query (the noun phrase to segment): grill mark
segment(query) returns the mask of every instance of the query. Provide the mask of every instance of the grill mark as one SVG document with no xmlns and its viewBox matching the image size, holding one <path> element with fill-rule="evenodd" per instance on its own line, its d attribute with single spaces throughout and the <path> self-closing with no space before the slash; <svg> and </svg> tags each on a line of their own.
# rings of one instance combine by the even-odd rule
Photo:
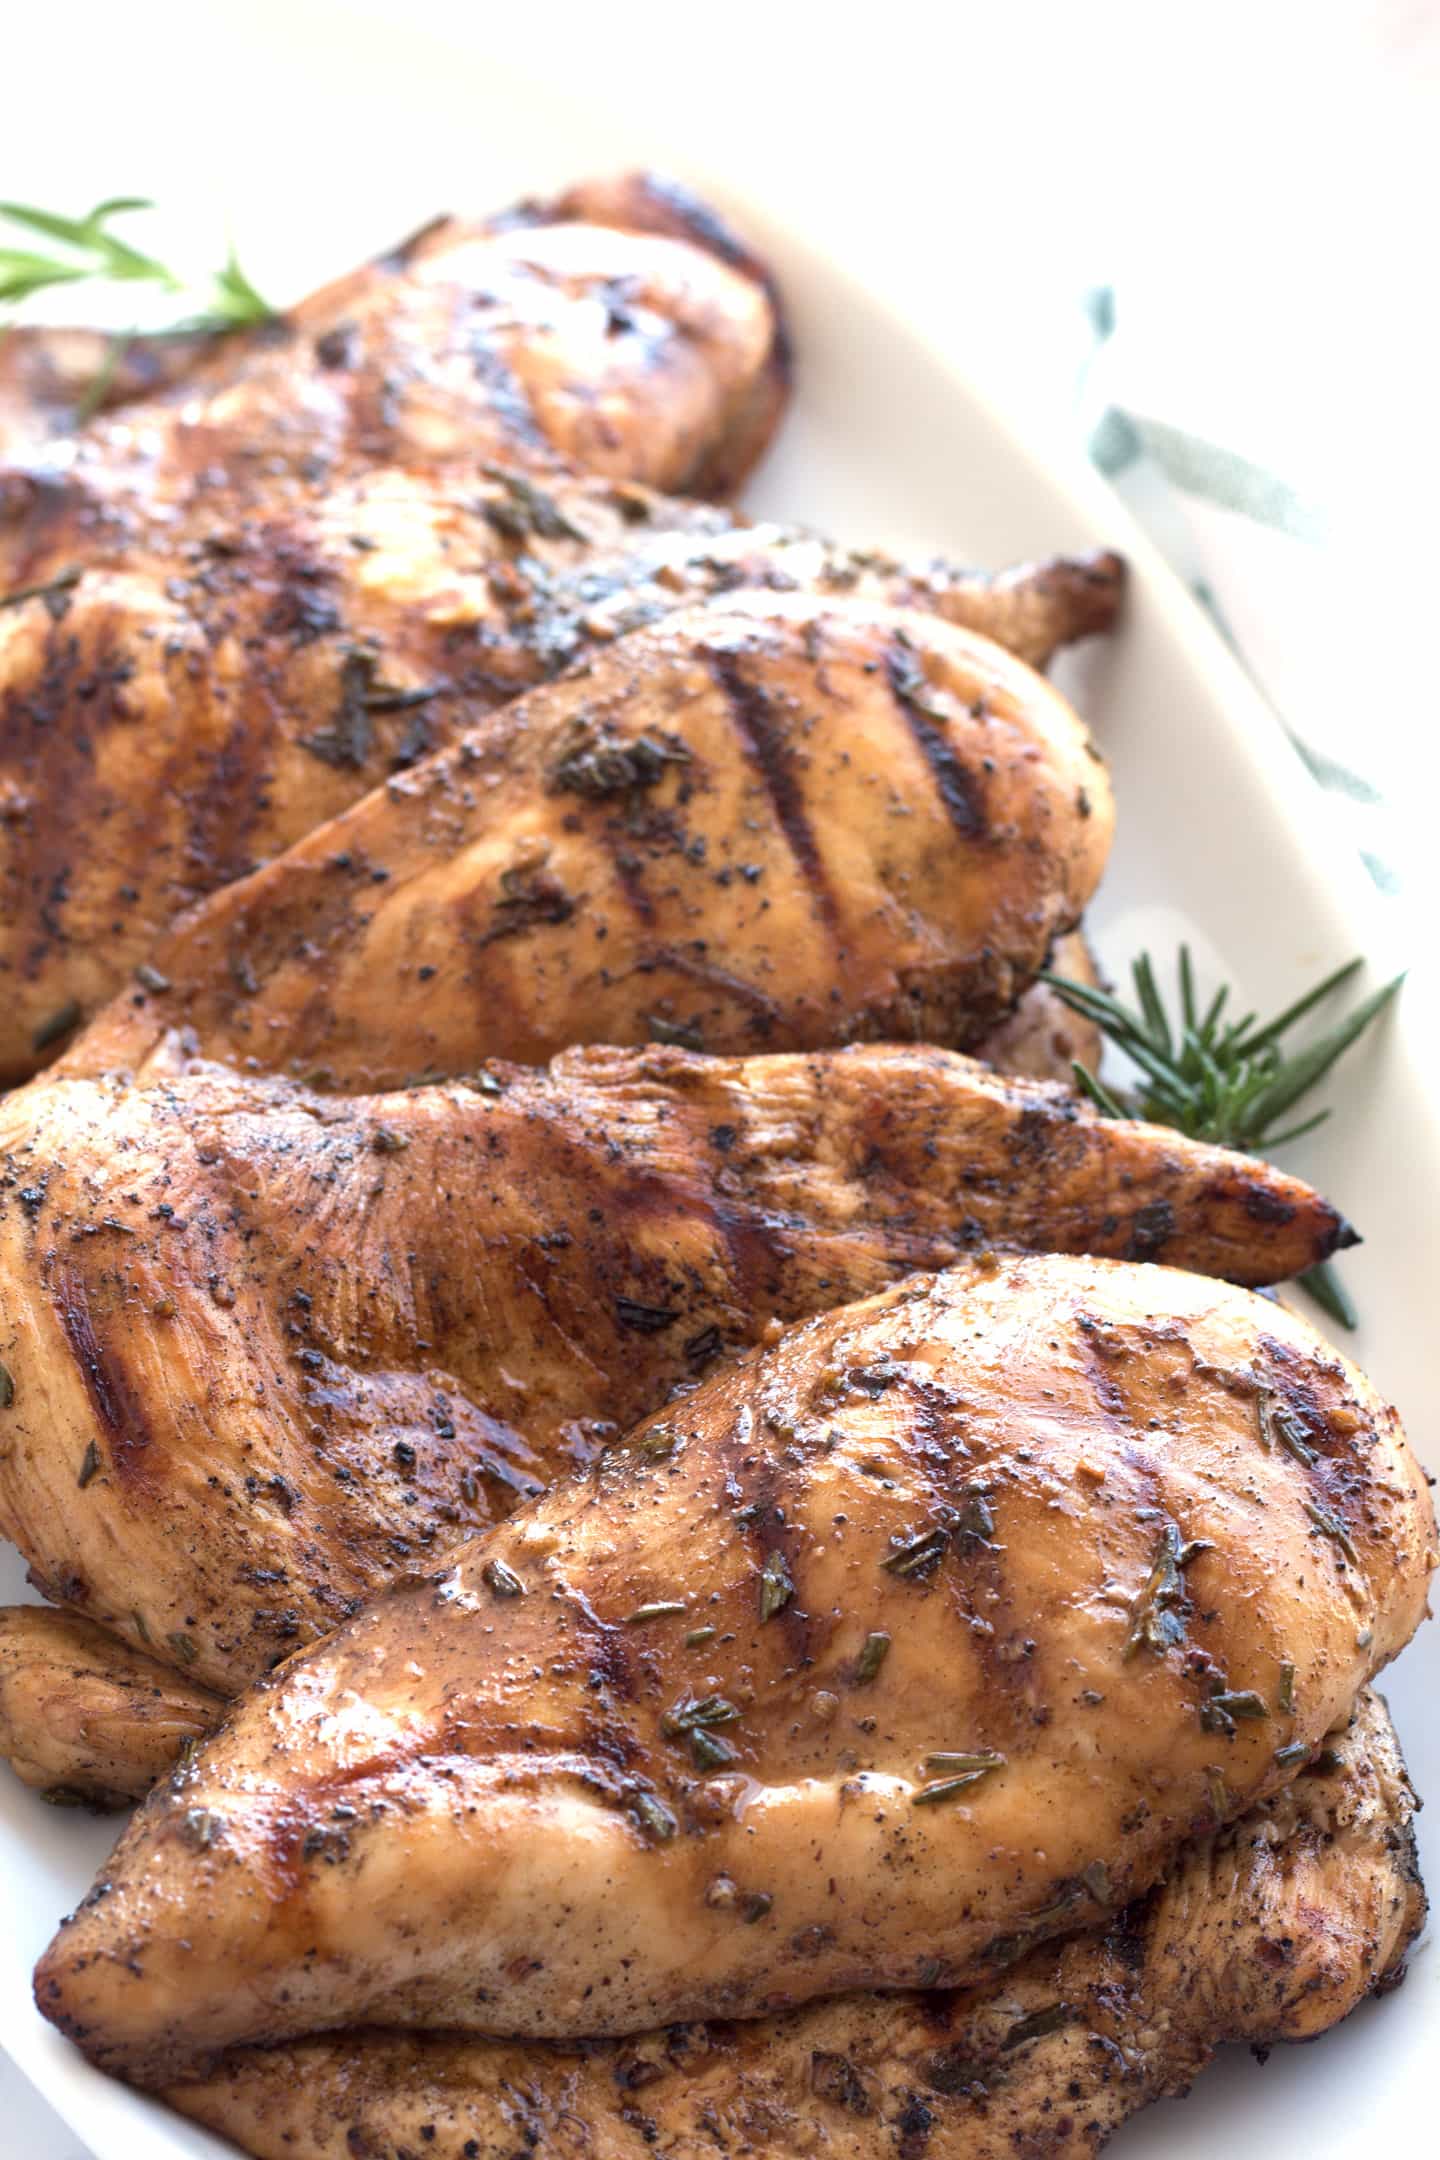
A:
<svg viewBox="0 0 1440 2160">
<path fill-rule="evenodd" d="M 96 1328 L 83 1278 L 76 1269 L 62 1270 L 52 1297 L 69 1347 L 84 1380 L 93 1411 L 106 1436 L 105 1459 L 119 1477 L 134 1483 L 150 1483 L 160 1466 L 154 1466 L 146 1479 L 142 1459 L 153 1438 L 143 1411 L 123 1366 L 107 1351 Z"/>
<path fill-rule="evenodd" d="M 804 792 L 793 767 L 782 731 L 776 724 L 767 692 L 742 674 L 732 655 L 711 649 L 705 655 L 712 677 L 725 698 L 736 734 L 763 781 L 775 816 L 795 864 L 810 887 L 822 918 L 834 929 L 838 919 L 838 910 L 804 802 Z"/>
<path fill-rule="evenodd" d="M 997 1737 L 1013 1747 L 1031 1731 L 1031 1699 L 1025 1662 L 1001 1653 L 1016 1632 L 1001 1545 L 971 1544 L 961 1553 L 952 1544 L 932 1580 L 970 1631 L 971 1650 L 984 1670 L 986 1700 L 997 1707 Z M 982 1481 L 965 1474 L 972 1454 L 951 1448 L 955 1435 L 950 1421 L 958 1406 L 942 1384 L 900 1367 L 894 1381 L 912 1407 L 912 1419 L 897 1437 L 929 1502 L 929 1520 L 953 1523 L 964 1485 Z M 973 1620 L 983 1621 L 990 1632 L 970 1628 Z M 1006 1731 L 998 1732 L 998 1719 L 1004 1718 Z"/>
<path fill-rule="evenodd" d="M 903 647 L 892 645 L 886 651 L 886 670 L 889 687 L 931 772 L 934 786 L 954 829 L 967 840 L 984 838 L 987 828 L 982 790 L 976 777 L 961 761 L 942 726 L 916 702 L 915 691 L 924 682 L 912 654 Z"/>
<path fill-rule="evenodd" d="M 640 965 L 641 970 L 665 968 L 731 998 L 749 1012 L 762 1032 L 768 1032 L 781 1018 L 782 1008 L 778 1001 L 758 986 L 697 955 L 689 954 L 668 946 L 656 948 Z"/>
</svg>

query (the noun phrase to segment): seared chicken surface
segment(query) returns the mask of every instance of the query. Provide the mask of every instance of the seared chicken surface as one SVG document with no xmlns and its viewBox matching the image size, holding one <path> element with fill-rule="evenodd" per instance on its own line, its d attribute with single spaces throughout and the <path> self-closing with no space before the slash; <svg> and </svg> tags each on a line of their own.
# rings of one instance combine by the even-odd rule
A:
<svg viewBox="0 0 1440 2160">
<path fill-rule="evenodd" d="M 831 548 L 809 536 L 627 485 L 578 479 L 545 487 L 492 465 L 489 474 L 371 469 L 286 502 L 280 512 L 234 511 L 205 496 L 184 516 L 97 501 L 84 487 L 47 485 L 6 531 L 0 497 L 0 593 L 30 593 L 0 612 L 0 1078 L 24 1078 L 94 1006 L 124 984 L 180 910 L 286 847 L 495 708 L 626 629 L 711 595 L 749 586 L 851 594 L 922 608 L 998 638 L 1038 666 L 1060 642 L 1108 626 L 1121 585 L 1114 558 L 1026 566 L 998 577 Z"/>
<path fill-rule="evenodd" d="M 1082 1250 L 1166 1260 L 1251 1281 L 1281 1279 L 1313 1263 L 1350 1234 L 1318 1194 L 1275 1169 L 1153 1128 L 1101 1119 L 1056 1087 L 1003 1079 L 939 1050 L 885 1047 L 814 1056 L 710 1061 L 671 1049 L 572 1053 L 545 1073 L 494 1067 L 468 1085 L 344 1100 L 210 1070 L 145 1090 L 85 1082 L 38 1082 L 0 1106 L 0 1351 L 9 1385 L 0 1420 L 0 1529 L 20 1546 L 41 1589 L 212 1686 L 234 1692 L 404 1570 L 433 1565 L 451 1547 L 579 1463 L 723 1354 L 741 1352 L 768 1331 L 984 1246 Z"/>
<path fill-rule="evenodd" d="M 289 472 L 306 488 L 355 464 L 432 465 L 450 459 L 589 471 L 702 494 L 735 488 L 764 448 L 783 405 L 787 372 L 785 341 L 767 276 L 706 210 L 676 197 L 656 216 L 642 183 L 625 198 L 578 189 L 556 203 L 484 222 L 440 218 L 388 256 L 324 288 L 277 321 L 217 342 L 167 390 L 97 415 L 60 463 L 101 495 L 141 492 L 151 504 L 235 491 L 273 504 Z"/>
<path fill-rule="evenodd" d="M 181 380 L 217 342 L 210 334 L 181 332 L 129 339 L 117 353 L 115 338 L 101 331 L 77 327 L 43 327 L 8 323 L 0 345 L 0 562 L 8 548 L 7 517 L 22 498 L 18 474 L 9 468 L 45 463 L 53 454 L 57 438 L 71 436 L 93 402 L 96 410 L 109 410 L 132 399 L 153 396 Z"/>
<path fill-rule="evenodd" d="M 751 2023 L 675 2027 L 626 2041 L 563 2046 L 367 2031 L 226 2056 L 202 2082 L 170 2090 L 170 2103 L 262 2160 L 391 2160 L 399 2153 L 432 2153 L 435 2160 L 508 2160 L 532 2150 L 559 2160 L 691 2160 L 724 2152 L 743 2160 L 787 2160 L 809 2152 L 834 2160 L 1085 2160 L 1121 2121 L 1150 2101 L 1182 2092 L 1219 2044 L 1309 2040 L 1397 1979 L 1426 1912 L 1414 1852 L 1414 1799 L 1384 1704 L 1368 1692 L 1313 1766 L 1224 1831 L 1188 1846 L 1164 1882 L 1108 1925 L 1032 1952 L 988 1987 L 960 1992 L 852 1996 Z"/>
<path fill-rule="evenodd" d="M 106 2067 L 164 2082 L 218 2047 L 372 2022 L 551 2037 L 627 2033 L 684 2018 L 759 2015 L 843 1990 L 975 1983 L 1045 1936 L 1093 1922 L 1150 1888 L 1188 1839 L 1219 1827 L 1288 1781 L 1422 1618 L 1436 1537 L 1428 1492 L 1392 1410 L 1301 1321 L 1245 1291 L 1149 1265 L 1036 1256 L 963 1265 L 813 1321 L 640 1426 L 587 1476 L 551 1492 L 460 1554 L 448 1572 L 398 1589 L 255 1689 L 185 1769 L 144 1803 L 94 1890 L 36 1967 L 40 2008 Z"/>
<path fill-rule="evenodd" d="M 185 1745 L 213 1729 L 224 1709 L 223 1699 L 78 1615 L 37 1607 L 0 1608 L 0 1752 L 25 1782 L 43 1789 L 49 1798 L 82 1800 L 91 1805 L 119 1805 L 142 1794 L 170 1768 Z"/>
<path fill-rule="evenodd" d="M 1006 1013 L 1095 889 L 1109 848 L 1112 804 L 1102 762 L 1073 711 L 1040 677 L 984 638 L 917 612 L 849 599 L 759 594 L 720 600 L 640 628 L 566 678 L 521 697 L 192 913 L 150 955 L 150 979 L 113 1001 L 61 1062 L 72 1073 L 142 1068 L 170 1031 L 207 1057 L 359 1090 L 466 1072 L 487 1055 L 538 1063 L 577 1042 L 675 1040 L 716 1053 L 817 1047 L 893 1035 L 970 1045 Z"/>
</svg>

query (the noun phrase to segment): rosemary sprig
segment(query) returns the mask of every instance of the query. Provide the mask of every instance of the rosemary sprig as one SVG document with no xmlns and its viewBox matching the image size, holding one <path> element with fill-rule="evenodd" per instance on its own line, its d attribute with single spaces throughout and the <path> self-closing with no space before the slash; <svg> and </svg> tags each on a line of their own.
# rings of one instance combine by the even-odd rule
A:
<svg viewBox="0 0 1440 2160">
<path fill-rule="evenodd" d="M 186 281 L 163 262 L 131 245 L 112 229 L 114 219 L 154 207 L 148 199 L 123 197 L 104 200 L 82 218 L 70 218 L 27 204 L 0 200 L 0 217 L 31 235 L 58 245 L 63 253 L 34 246 L 0 246 L 0 304 L 17 303 L 38 292 L 86 281 L 120 284 L 148 283 L 174 295 L 187 291 Z M 232 245 L 224 265 L 212 275 L 204 306 L 186 321 L 192 327 L 228 328 L 267 320 L 274 312 L 241 268 Z"/>
<path fill-rule="evenodd" d="M 1332 1113 L 1324 1108 L 1292 1124 L 1284 1122 L 1396 995 L 1404 976 L 1386 983 L 1303 1048 L 1287 1053 L 1281 1042 L 1299 1022 L 1353 978 L 1364 964 L 1359 958 L 1334 971 L 1274 1018 L 1262 1023 L 1254 1013 L 1229 1019 L 1230 989 L 1222 986 L 1203 1006 L 1197 995 L 1190 951 L 1182 944 L 1178 955 L 1179 1013 L 1167 1009 L 1150 955 L 1142 953 L 1131 966 L 1137 1004 L 1132 1008 L 1099 988 L 1047 973 L 1043 978 L 1070 1008 L 1088 1019 L 1140 1069 L 1141 1081 L 1133 1090 L 1107 1086 L 1079 1060 L 1072 1067 L 1077 1085 L 1106 1117 L 1141 1118 L 1173 1127 L 1191 1137 L 1251 1153 L 1266 1153 L 1319 1127 Z M 1357 1323 L 1356 1310 L 1328 1261 L 1308 1270 L 1298 1281 L 1333 1320 L 1352 1330 Z"/>
</svg>

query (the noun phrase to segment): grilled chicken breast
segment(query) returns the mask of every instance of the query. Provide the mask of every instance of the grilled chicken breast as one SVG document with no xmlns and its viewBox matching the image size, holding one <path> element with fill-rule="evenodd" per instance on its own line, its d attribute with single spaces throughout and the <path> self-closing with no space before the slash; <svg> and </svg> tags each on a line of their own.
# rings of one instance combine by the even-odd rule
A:
<svg viewBox="0 0 1440 2160">
<path fill-rule="evenodd" d="M 733 513 L 606 481 L 561 481 L 548 488 L 492 465 L 490 475 L 374 468 L 288 498 L 279 512 L 234 511 L 205 495 L 184 514 L 101 501 L 73 483 L 35 488 L 28 513 L 0 527 L 0 594 L 30 594 L 0 609 L 0 1078 L 24 1078 L 92 1008 L 121 987 L 180 910 L 277 853 L 510 698 L 626 629 L 714 594 L 749 586 L 851 594 L 922 608 L 999 638 L 1038 665 L 1063 641 L 1109 625 L 1121 584 L 1115 558 L 1027 566 L 998 577 L 850 552 L 775 526 L 749 527 Z"/>
<path fill-rule="evenodd" d="M 212 1729 L 223 1712 L 224 1700 L 78 1615 L 29 1606 L 0 1609 L 0 1751 L 24 1782 L 42 1788 L 52 1801 L 77 1800 L 93 1806 L 117 1806 L 142 1795 L 173 1763 L 185 1745 Z"/>
<path fill-rule="evenodd" d="M 0 1528 L 21 1547 L 44 1594 L 106 1624 L 204 1683 L 233 1692 L 405 1569 L 425 1565 L 577 1464 L 720 1356 L 745 1350 L 768 1331 L 984 1245 L 1156 1256 L 1257 1282 L 1307 1267 L 1349 1234 L 1320 1196 L 1270 1166 L 1189 1142 L 1170 1131 L 1099 1119 L 1058 1087 L 1003 1081 L 969 1060 L 932 1049 L 863 1048 L 837 1054 L 719 1061 L 671 1050 L 577 1052 L 544 1073 L 493 1067 L 465 1086 L 342 1100 L 208 1070 L 145 1090 L 84 1082 L 35 1083 L 0 1107 L 0 1360 Z"/>
<path fill-rule="evenodd" d="M 1301 1322 L 1243 1291 L 1152 1266 L 1048 1256 L 964 1266 L 813 1321 L 639 1427 L 588 1476 L 553 1490 L 429 1579 L 397 1590 L 265 1682 L 126 1830 L 100 1883 L 36 1967 L 40 2007 L 102 2065 L 162 2081 L 221 2046 L 373 2022 L 552 2037 L 633 2032 L 682 2018 L 760 2015 L 842 1990 L 977 1982 L 1033 1940 L 1095 1920 L 1150 1888 L 1187 1839 L 1221 1826 L 1287 1781 L 1422 1617 L 1436 1534 L 1426 1486 L 1392 1411 Z"/>
<path fill-rule="evenodd" d="M 1344 2017 L 1367 1995 L 1395 1984 L 1426 1909 L 1413 1849 L 1414 1798 L 1384 1705 L 1368 1692 L 1319 1758 L 1282 1791 L 1186 1849 L 1163 1883 L 1108 1925 L 1033 1951 L 988 1987 L 958 1992 L 850 1996 L 765 2020 L 674 2028 L 629 2040 L 566 2046 L 373 2031 L 227 2055 L 204 2080 L 169 2091 L 170 2103 L 262 2160 L 374 2160 L 424 2151 L 438 2160 L 506 2160 L 531 2149 L 562 2160 L 630 2160 L 720 2152 L 767 2160 L 820 2151 L 831 2160 L 1016 2160 L 1084 2160 L 1128 2116 L 1153 2099 L 1182 2092 L 1220 2043 L 1306 2041 Z"/>
<path fill-rule="evenodd" d="M 643 627 L 565 679 L 520 698 L 188 916 L 151 954 L 149 979 L 103 1012 L 63 1061 L 68 1071 L 141 1070 L 169 1031 L 212 1058 L 361 1090 L 467 1071 L 491 1054 L 539 1063 L 576 1042 L 672 1039 L 714 1052 L 819 1047 L 858 1037 L 926 1037 L 964 1047 L 1003 1016 L 1093 892 L 1108 852 L 1112 806 L 1102 763 L 1071 708 L 1039 677 L 984 638 L 914 612 L 850 599 L 741 594 Z"/>
<path fill-rule="evenodd" d="M 483 222 L 440 218 L 387 257 L 324 288 L 278 321 L 218 342 L 165 391 L 99 414 L 77 437 L 63 464 L 102 495 L 132 492 L 177 503 L 219 487 L 273 502 L 288 470 L 308 486 L 357 462 L 427 465 L 453 458 L 585 470 L 703 494 L 736 487 L 766 444 L 784 400 L 788 358 L 771 286 L 750 254 L 699 204 L 688 215 L 677 197 L 668 224 L 636 208 L 643 229 L 624 226 L 620 191 L 610 192 L 604 223 L 589 219 L 583 189 L 554 204 Z"/>
</svg>

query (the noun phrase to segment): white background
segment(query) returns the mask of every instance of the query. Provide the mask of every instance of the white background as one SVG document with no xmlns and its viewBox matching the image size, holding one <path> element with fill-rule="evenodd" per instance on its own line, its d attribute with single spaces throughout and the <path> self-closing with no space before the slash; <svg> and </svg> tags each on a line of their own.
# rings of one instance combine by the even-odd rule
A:
<svg viewBox="0 0 1440 2160">
<path fill-rule="evenodd" d="M 106 193 L 161 194 L 165 232 L 206 261 L 228 223 L 262 288 L 271 263 L 319 278 L 440 208 L 472 209 L 449 159 L 441 186 L 414 153 L 415 117 L 386 111 L 386 47 L 448 37 L 555 79 L 570 98 L 626 114 L 648 159 L 672 145 L 769 201 L 778 216 L 843 249 L 869 280 L 945 326 L 982 382 L 988 372 L 1058 435 L 1067 420 L 1069 298 L 1090 282 L 1117 286 L 1134 350 L 1181 379 L 1189 418 L 1345 509 L 1348 605 L 1365 626 L 1360 700 L 1352 641 L 1344 668 L 1312 667 L 1308 692 L 1363 741 L 1366 759 L 1404 800 L 1420 803 L 1414 768 L 1433 759 L 1438 720 L 1417 637 L 1434 620 L 1433 581 L 1436 138 L 1440 133 L 1440 7 L 1418 0 L 1382 4 L 1122 4 L 868 5 L 532 6 L 533 28 L 515 27 L 516 9 L 380 1 L 101 6 L 70 0 L 0 32 L 0 194 L 80 211 Z M 79 2147 L 0 2060 L 0 2154 L 83 2160 Z M 273 61 L 279 23 L 291 45 L 356 92 L 314 108 Z M 453 120 L 443 41 L 436 44 L 435 99 Z"/>
</svg>

